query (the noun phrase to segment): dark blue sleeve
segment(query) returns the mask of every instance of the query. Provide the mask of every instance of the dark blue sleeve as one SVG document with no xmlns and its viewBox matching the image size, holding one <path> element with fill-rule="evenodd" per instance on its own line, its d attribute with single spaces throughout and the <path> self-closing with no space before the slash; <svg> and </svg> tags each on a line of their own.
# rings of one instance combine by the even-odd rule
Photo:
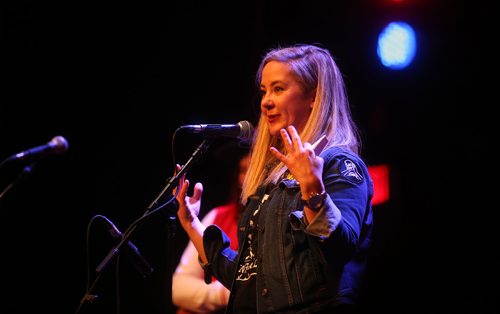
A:
<svg viewBox="0 0 500 314">
<path fill-rule="evenodd" d="M 237 265 L 236 266 L 237 258 L 237 252 L 231 249 L 229 237 L 216 225 L 210 225 L 205 229 L 203 237 L 203 243 L 206 256 L 209 263 L 203 266 L 205 273 L 205 282 L 210 283 L 212 275 L 227 288 L 230 289 Z"/>
<path fill-rule="evenodd" d="M 335 150 L 327 150 L 323 157 L 325 161 L 324 168 L 324 179 L 325 188 L 334 203 L 341 212 L 342 217 L 336 229 L 328 240 L 329 246 L 334 246 L 330 251 L 336 252 L 334 254 L 343 256 L 336 256 L 337 261 L 346 261 L 352 257 L 360 247 L 364 240 L 366 229 L 371 228 L 372 220 L 371 199 L 373 195 L 373 184 L 365 164 L 358 156 L 347 152 Z"/>
</svg>

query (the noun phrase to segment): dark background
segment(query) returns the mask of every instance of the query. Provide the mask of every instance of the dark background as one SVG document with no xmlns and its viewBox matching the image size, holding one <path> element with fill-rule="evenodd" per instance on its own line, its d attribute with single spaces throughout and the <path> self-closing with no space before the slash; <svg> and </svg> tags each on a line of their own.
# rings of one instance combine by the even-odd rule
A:
<svg viewBox="0 0 500 314">
<path fill-rule="evenodd" d="M 253 77 L 263 53 L 274 46 L 298 43 L 319 43 L 331 51 L 344 74 L 355 120 L 360 128 L 364 144 L 362 154 L 368 165 L 386 164 L 390 166 L 390 201 L 374 207 L 376 227 L 362 307 L 368 312 L 385 311 L 473 310 L 483 313 L 498 312 L 498 277 L 494 231 L 494 212 L 486 197 L 495 163 L 482 155 L 487 143 L 489 96 L 495 87 L 492 68 L 482 65 L 492 53 L 487 52 L 493 22 L 487 19 L 490 9 L 467 6 L 461 1 L 254 1 L 242 4 L 238 1 L 128 2 L 4 1 L 3 5 L 2 71 L 3 87 L 0 115 L 0 159 L 48 142 L 53 136 L 63 135 L 71 145 L 66 153 L 41 159 L 34 165 L 33 172 L 0 199 L 2 230 L 2 294 L 0 306 L 4 313 L 53 312 L 74 313 L 85 291 L 88 269 L 93 280 L 94 269 L 114 245 L 100 219 L 89 224 L 94 215 L 104 215 L 123 231 L 140 216 L 165 186 L 176 162 L 184 163 L 202 140 L 194 135 L 178 134 L 173 142 L 174 131 L 181 125 L 203 123 L 235 123 L 244 119 L 256 124 L 259 110 Z M 172 313 L 174 309 L 169 300 L 171 274 L 188 239 L 167 211 L 155 214 L 134 233 L 132 240 L 155 270 L 148 278 L 142 278 L 125 255 L 111 261 L 94 290 L 100 296 L 95 304 L 85 304 L 80 313 Z M 390 20 L 404 20 L 416 28 L 418 48 L 414 62 L 404 71 L 391 71 L 381 67 L 375 52 L 378 33 Z M 205 186 L 202 214 L 226 198 L 224 186 L 227 162 L 216 153 L 230 138 L 218 138 L 188 172 L 192 181 L 202 180 Z M 0 168 L 2 191 L 26 165 L 7 163 Z"/>
</svg>

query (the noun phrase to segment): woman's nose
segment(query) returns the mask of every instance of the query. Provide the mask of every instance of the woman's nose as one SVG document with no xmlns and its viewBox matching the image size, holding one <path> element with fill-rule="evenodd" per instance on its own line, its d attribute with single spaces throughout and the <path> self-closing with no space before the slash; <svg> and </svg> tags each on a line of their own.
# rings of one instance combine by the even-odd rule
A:
<svg viewBox="0 0 500 314">
<path fill-rule="evenodd" d="M 264 109 L 269 110 L 274 107 L 274 105 L 271 101 L 267 100 L 268 101 L 263 101 L 262 104 L 261 104 Z"/>
</svg>

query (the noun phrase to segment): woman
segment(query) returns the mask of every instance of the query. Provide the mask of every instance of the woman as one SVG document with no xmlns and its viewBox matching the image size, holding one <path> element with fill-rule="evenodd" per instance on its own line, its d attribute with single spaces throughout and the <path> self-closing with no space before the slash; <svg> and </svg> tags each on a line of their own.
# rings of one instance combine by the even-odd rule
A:
<svg viewBox="0 0 500 314">
<path fill-rule="evenodd" d="M 298 45 L 271 50 L 265 55 L 258 69 L 257 78 L 262 97 L 260 105 L 261 113 L 252 144 L 250 165 L 242 188 L 241 201 L 246 207 L 239 221 L 238 235 L 239 247 L 237 252 L 230 248 L 229 239 L 217 225 L 204 226 L 198 218 L 203 187 L 199 182 L 195 184 L 192 196 L 186 196 L 190 181 L 182 177 L 179 183 L 179 192 L 176 197 L 179 202 L 178 218 L 196 248 L 207 279 L 213 276 L 231 291 L 227 313 L 346 313 L 354 310 L 365 269 L 372 225 L 371 200 L 374 188 L 366 166 L 358 155 L 360 147 L 355 124 L 352 119 L 342 75 L 327 49 L 312 45 Z M 327 143 L 317 147 L 314 143 L 326 135 Z"/>
</svg>

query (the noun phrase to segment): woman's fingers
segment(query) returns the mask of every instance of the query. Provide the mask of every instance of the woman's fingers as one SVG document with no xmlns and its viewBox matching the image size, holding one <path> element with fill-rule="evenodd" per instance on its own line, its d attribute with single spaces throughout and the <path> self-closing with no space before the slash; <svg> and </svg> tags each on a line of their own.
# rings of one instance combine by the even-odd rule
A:
<svg viewBox="0 0 500 314">
<path fill-rule="evenodd" d="M 180 194 L 184 196 L 186 195 L 189 187 L 190 183 L 188 179 L 184 179 L 186 180 L 181 180 L 183 181 L 181 187 Z"/>
<path fill-rule="evenodd" d="M 185 178 L 185 173 L 179 180 L 179 181 L 176 187 L 172 190 L 172 194 L 174 195 L 178 194 L 177 193 L 178 188 L 183 186 Z M 180 171 L 181 167 L 179 164 L 176 164 L 176 166 L 174 172 L 174 176 L 176 176 L 179 171 Z"/>
<path fill-rule="evenodd" d="M 293 144 L 291 138 L 290 138 L 288 133 L 285 129 L 281 129 L 280 132 L 284 145 L 288 152 L 292 152 L 291 151 L 293 148 Z"/>
<path fill-rule="evenodd" d="M 197 182 L 194 187 L 193 196 L 191 197 L 191 201 L 194 202 L 196 202 L 200 200 L 203 192 L 203 187 L 202 183 L 198 182 Z"/>
<path fill-rule="evenodd" d="M 290 125 L 287 129 L 288 133 L 290 136 L 292 143 L 294 149 L 301 152 L 302 144 L 301 140 L 294 126 Z"/>
<path fill-rule="evenodd" d="M 270 150 L 275 157 L 286 165 L 287 165 L 287 161 L 288 161 L 287 157 L 280 152 L 275 148 L 274 147 L 270 147 Z"/>
</svg>

